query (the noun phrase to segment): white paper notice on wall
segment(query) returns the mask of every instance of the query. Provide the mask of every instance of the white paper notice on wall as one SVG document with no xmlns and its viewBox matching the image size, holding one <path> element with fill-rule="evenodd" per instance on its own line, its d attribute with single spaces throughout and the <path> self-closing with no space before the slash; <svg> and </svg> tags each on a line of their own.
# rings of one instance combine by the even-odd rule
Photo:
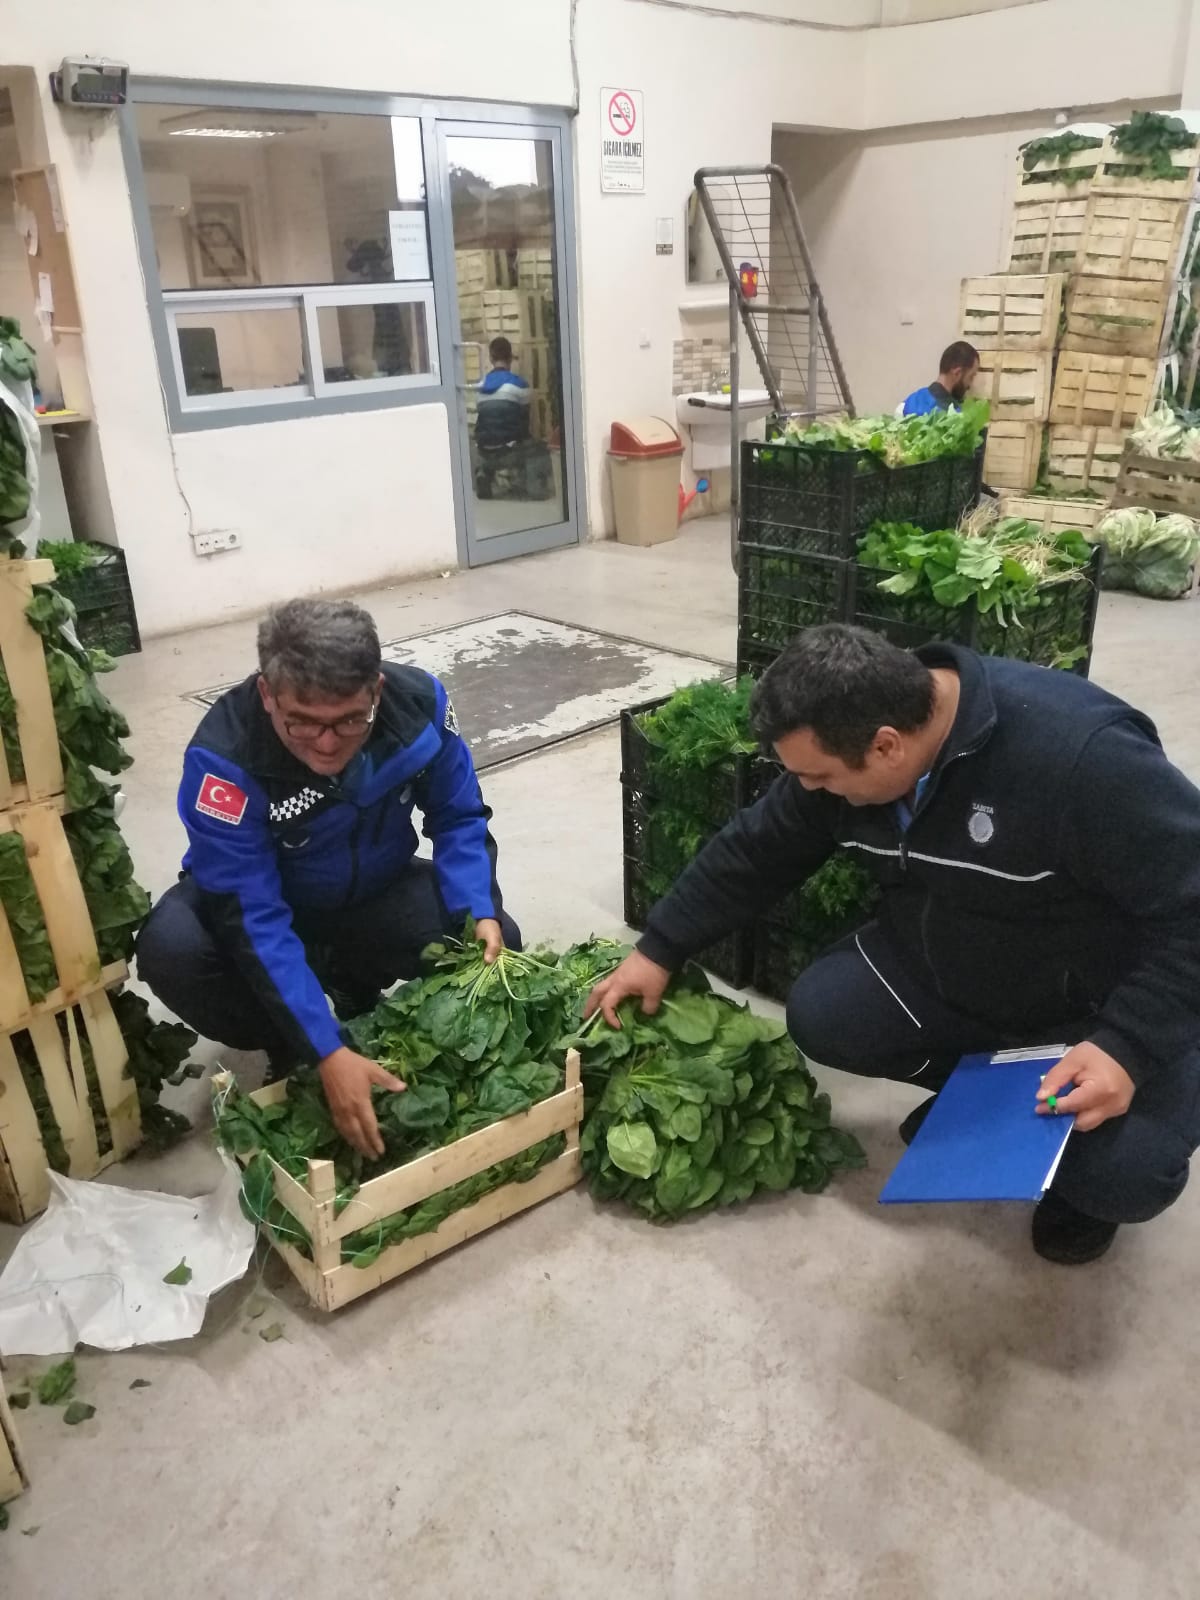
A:
<svg viewBox="0 0 1200 1600">
<path fill-rule="evenodd" d="M 389 234 L 392 262 L 393 278 L 398 281 L 417 280 L 429 280 L 430 271 L 425 211 L 421 209 L 389 211 Z"/>
<path fill-rule="evenodd" d="M 645 188 L 644 145 L 644 114 L 642 91 L 613 87 L 601 89 L 601 188 L 603 193 L 643 193 Z"/>
<path fill-rule="evenodd" d="M 35 316 L 41 330 L 44 341 L 50 341 L 52 334 L 54 304 L 52 279 L 48 273 L 38 273 L 38 291 L 34 309 Z"/>
</svg>

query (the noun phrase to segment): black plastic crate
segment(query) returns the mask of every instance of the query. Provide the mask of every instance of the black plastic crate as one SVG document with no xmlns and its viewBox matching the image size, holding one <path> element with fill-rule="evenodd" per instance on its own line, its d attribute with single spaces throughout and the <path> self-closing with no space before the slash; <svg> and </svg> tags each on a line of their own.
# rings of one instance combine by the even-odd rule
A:
<svg viewBox="0 0 1200 1600">
<path fill-rule="evenodd" d="M 638 718 L 667 704 L 668 695 L 621 711 L 621 783 L 646 796 L 651 796 L 694 819 L 714 833 L 732 817 L 741 804 L 740 765 L 735 757 L 705 769 L 673 769 L 666 763 L 638 724 Z"/>
<path fill-rule="evenodd" d="M 973 599 L 961 607 L 941 607 L 928 595 L 898 596 L 879 590 L 887 572 L 811 554 L 745 546 L 740 554 L 738 672 L 760 675 L 798 632 L 815 622 L 849 622 L 881 633 L 904 649 L 939 641 L 955 642 L 992 654 L 1052 667 L 1066 662 L 1077 675 L 1089 675 L 1103 551 L 1097 546 L 1083 580 L 1045 584 L 1039 594 L 1039 607 L 1023 611 L 1020 623 L 1000 624 L 992 615 L 979 615 Z"/>
<path fill-rule="evenodd" d="M 89 648 L 102 649 L 115 656 L 139 652 L 141 648 L 140 634 L 123 550 L 113 547 L 93 564 L 77 572 L 63 573 L 55 578 L 55 587 L 74 604 L 76 612 L 76 632 L 82 644 Z"/>
<path fill-rule="evenodd" d="M 838 915 L 832 915 L 813 901 L 802 887 L 791 892 L 785 899 L 756 921 L 754 931 L 753 987 L 765 996 L 784 1003 L 798 975 L 825 951 L 863 926 L 873 917 L 879 892 L 871 888 L 862 902 Z M 843 858 L 853 862 L 853 853 L 841 852 Z"/>
<path fill-rule="evenodd" d="M 698 838 L 695 849 L 690 848 L 663 819 L 669 808 L 623 783 L 622 790 L 624 920 L 633 930 L 644 931 L 652 907 L 667 891 L 707 838 Z M 734 988 L 742 988 L 749 979 L 753 963 L 753 941 L 751 933 L 739 929 L 697 957 L 702 967 Z"/>
<path fill-rule="evenodd" d="M 910 522 L 927 531 L 956 526 L 962 514 L 978 501 L 982 481 L 983 445 L 971 457 L 947 457 L 900 467 L 889 467 L 869 451 L 806 450 L 802 445 L 750 440 L 741 445 L 739 542 L 850 560 L 855 555 L 858 540 L 875 521 Z"/>
</svg>

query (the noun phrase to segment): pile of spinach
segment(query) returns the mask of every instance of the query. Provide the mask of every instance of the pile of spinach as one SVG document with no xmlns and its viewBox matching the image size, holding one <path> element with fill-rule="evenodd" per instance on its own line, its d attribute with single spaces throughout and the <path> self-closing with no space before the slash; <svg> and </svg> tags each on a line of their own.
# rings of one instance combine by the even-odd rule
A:
<svg viewBox="0 0 1200 1600">
<path fill-rule="evenodd" d="M 135 881 L 132 858 L 116 821 L 114 796 L 109 793 L 86 810 L 67 814 L 62 822 L 81 881 L 102 964 L 132 957 L 134 936 L 150 909 L 150 894 Z"/>
<path fill-rule="evenodd" d="M 9 525 L 23 520 L 29 512 L 31 492 L 26 470 L 26 447 L 24 437 L 8 405 L 0 404 L 0 557 L 23 554 L 23 549 Z M 33 350 L 21 336 L 18 322 L 0 316 L 0 384 L 7 378 L 20 384 L 36 377 L 36 363 Z"/>
<path fill-rule="evenodd" d="M 147 1001 L 134 991 L 124 988 L 111 992 L 110 999 L 128 1055 L 127 1071 L 136 1086 L 140 1110 L 144 1152 L 154 1155 L 173 1146 L 191 1130 L 185 1116 L 160 1104 L 160 1097 L 165 1083 L 179 1084 L 185 1076 L 198 1077 L 202 1069 L 188 1062 L 198 1036 L 183 1024 L 153 1019 Z"/>
<path fill-rule="evenodd" d="M 1113 145 L 1121 154 L 1136 159 L 1130 164 L 1124 164 L 1114 170 L 1116 176 L 1125 178 L 1148 177 L 1155 179 L 1177 179 L 1185 176 L 1187 169 L 1174 164 L 1173 153 L 1185 149 L 1194 151 L 1198 137 L 1179 117 L 1135 109 L 1129 121 L 1115 128 L 1112 135 Z"/>
<path fill-rule="evenodd" d="M 1096 167 L 1087 165 L 1069 167 L 1064 164 L 1072 154 L 1080 151 L 1100 148 L 1104 141 L 1100 137 L 1070 132 L 1032 140 L 1022 147 L 1022 163 L 1028 184 L 1062 182 L 1069 185 L 1095 177 Z M 1055 162 L 1053 167 L 1043 172 L 1035 171 L 1041 162 Z"/>
<path fill-rule="evenodd" d="M 581 1143 L 584 1170 L 598 1199 L 621 1199 L 655 1220 L 670 1220 L 688 1213 L 747 1200 L 758 1191 L 822 1190 L 836 1170 L 865 1165 L 865 1156 L 855 1137 L 831 1126 L 829 1096 L 821 1094 L 782 1025 L 708 991 L 703 975 L 692 969 L 671 984 L 657 1014 L 648 1018 L 632 1000 L 621 1007 L 621 1029 L 590 1023 L 575 1040 L 582 1052 L 587 1108 Z"/>
</svg>

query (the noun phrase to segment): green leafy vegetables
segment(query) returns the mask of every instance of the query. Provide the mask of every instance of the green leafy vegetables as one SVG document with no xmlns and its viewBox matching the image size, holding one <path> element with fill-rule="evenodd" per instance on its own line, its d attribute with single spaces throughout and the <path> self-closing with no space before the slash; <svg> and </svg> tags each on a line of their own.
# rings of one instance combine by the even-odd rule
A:
<svg viewBox="0 0 1200 1600">
<path fill-rule="evenodd" d="M 28 861 L 25 840 L 18 831 L 0 832 L 0 904 L 12 935 L 30 1001 L 36 1003 L 42 1000 L 58 985 L 58 975 L 40 902 Z"/>
<path fill-rule="evenodd" d="M 83 888 L 102 963 L 106 964 L 133 956 L 134 934 L 150 910 L 150 896 L 134 879 L 132 859 L 116 821 L 114 799 L 108 793 L 87 810 L 65 815 L 64 828 Z"/>
<path fill-rule="evenodd" d="M 971 456 L 979 446 L 988 421 L 989 407 L 985 401 L 967 398 L 960 409 L 937 410 L 926 415 L 901 418 L 891 415 L 850 418 L 821 419 L 807 424 L 788 422 L 784 431 L 784 441 L 808 451 L 861 451 L 878 458 L 890 468 L 948 457 Z"/>
<path fill-rule="evenodd" d="M 1127 123 L 1120 125 L 1113 130 L 1112 139 L 1115 149 L 1125 156 L 1136 158 L 1133 164 L 1123 164 L 1115 170 L 1122 177 L 1144 176 L 1158 180 L 1183 178 L 1188 168 L 1175 165 L 1173 153 L 1182 150 L 1194 150 L 1198 136 L 1178 117 L 1136 109 Z"/>
<path fill-rule="evenodd" d="M 1070 157 L 1077 152 L 1100 148 L 1104 142 L 1101 137 L 1068 131 L 1061 134 L 1031 140 L 1022 147 L 1021 154 L 1026 184 L 1063 182 L 1069 184 L 1092 179 L 1097 167 L 1086 164 L 1075 166 L 1066 165 Z M 1053 166 L 1042 172 L 1036 170 L 1043 162 L 1053 162 Z"/>
<path fill-rule="evenodd" d="M 1096 539 L 1104 544 L 1107 553 L 1102 575 L 1102 586 L 1107 589 L 1130 589 L 1146 597 L 1160 599 L 1180 598 L 1188 593 L 1200 547 L 1200 531 L 1192 519 L 1177 513 L 1158 517 L 1153 511 L 1130 507 L 1108 512 L 1095 527 Z"/>
<path fill-rule="evenodd" d="M 7 404 L 0 403 L 0 557 L 23 553 L 23 549 L 10 525 L 23 520 L 30 510 L 31 491 L 26 469 L 26 445 L 24 436 L 14 414 Z M 21 336 L 18 323 L 9 318 L 0 317 L 0 386 L 7 380 L 15 384 L 24 384 L 36 377 L 36 362 L 33 350 Z M 0 703 L 0 715 L 7 714 Z"/>
</svg>

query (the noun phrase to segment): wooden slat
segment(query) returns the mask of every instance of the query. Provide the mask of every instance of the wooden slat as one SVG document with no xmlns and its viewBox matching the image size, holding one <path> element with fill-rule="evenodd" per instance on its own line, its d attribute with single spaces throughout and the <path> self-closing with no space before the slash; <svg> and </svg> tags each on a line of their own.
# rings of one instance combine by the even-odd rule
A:
<svg viewBox="0 0 1200 1600">
<path fill-rule="evenodd" d="M 342 1239 L 375 1221 L 417 1205 L 434 1194 L 475 1175 L 568 1128 L 582 1113 L 582 1091 L 565 1089 L 527 1110 L 495 1123 L 364 1184 L 335 1222 L 335 1236 Z"/>
<path fill-rule="evenodd" d="M 2 1381 L 0 1383 L 0 1504 L 8 1501 L 20 1494 L 28 1481 L 14 1421 L 4 1393 Z"/>
<path fill-rule="evenodd" d="M 1111 133 L 1105 141 L 1091 187 L 1097 193 L 1167 200 L 1188 200 L 1195 196 L 1197 188 L 1197 175 L 1200 168 L 1200 143 L 1170 153 L 1170 163 L 1179 175 L 1171 178 L 1157 178 L 1130 170 L 1148 165 L 1144 157 L 1122 153 L 1116 146 Z"/>
<path fill-rule="evenodd" d="M 1108 497 L 1115 486 L 1127 437 L 1123 430 L 1052 424 L 1049 431 L 1046 477 L 1049 486 L 1068 494 L 1086 491 Z"/>
<path fill-rule="evenodd" d="M 326 1276 L 323 1290 L 322 1309 L 334 1310 L 515 1215 L 575 1185 L 581 1174 L 579 1150 L 576 1146 L 550 1162 L 526 1182 L 506 1184 L 450 1216 L 434 1232 L 388 1247 L 370 1267 L 358 1268 L 345 1263 Z"/>
<path fill-rule="evenodd" d="M 1090 426 L 1113 429 L 1128 429 L 1149 409 L 1158 387 L 1158 363 L 1147 357 L 1106 355 L 1062 349 L 1059 353 L 1049 416 L 1051 423 L 1079 427 Z"/>
<path fill-rule="evenodd" d="M 310 1234 L 314 1267 L 324 1276 L 337 1269 L 341 1261 L 339 1219 L 335 1217 L 336 1173 L 334 1162 L 328 1160 L 309 1160 L 307 1170 L 307 1187 L 313 1203 L 314 1224 Z M 357 1194 L 351 1204 L 350 1210 L 358 1198 Z"/>
<path fill-rule="evenodd" d="M 128 1050 L 107 993 L 99 992 L 81 998 L 79 1007 L 94 1060 L 96 1075 L 113 1145 L 114 1159 L 122 1159 L 140 1145 L 143 1136 L 136 1083 L 128 1073 Z"/>
<path fill-rule="evenodd" d="M 1003 495 L 998 509 L 1003 517 L 1020 517 L 1033 523 L 1049 533 L 1076 530 L 1089 537 L 1097 522 L 1109 508 L 1104 502 L 1078 499 L 1035 496 Z"/>
<path fill-rule="evenodd" d="M 973 387 L 972 395 L 989 401 L 991 418 L 996 421 L 1040 422 L 1045 420 L 1050 401 L 1053 354 L 995 350 L 980 352 L 979 372 Z"/>
<path fill-rule="evenodd" d="M 28 1036 L 32 1042 L 54 1120 L 58 1127 L 69 1161 L 68 1172 L 71 1177 L 85 1178 L 95 1173 L 98 1156 L 96 1138 L 89 1109 L 82 1060 L 78 1053 L 78 1040 L 74 1039 L 73 1059 L 68 1060 L 56 1016 L 46 1016 L 36 1020 L 29 1029 Z"/>
<path fill-rule="evenodd" d="M 1075 271 L 1084 275 L 1162 282 L 1182 275 L 1183 251 L 1190 238 L 1195 212 L 1191 201 L 1163 200 L 1093 191 L 1089 198 Z"/>
<path fill-rule="evenodd" d="M 996 421 L 988 425 L 984 464 L 984 481 L 992 487 L 1015 488 L 1030 488 L 1036 483 L 1040 466 L 1045 425 L 1041 423 L 1027 423 Z"/>
<path fill-rule="evenodd" d="M 1066 329 L 1061 348 L 1076 351 L 1155 358 L 1165 351 L 1172 325 L 1175 303 L 1180 290 L 1177 280 L 1165 282 L 1080 276 L 1073 277 L 1067 296 Z"/>
<path fill-rule="evenodd" d="M 1069 152 L 1061 160 L 1055 157 L 1043 158 L 1027 170 L 1022 153 L 1017 155 L 1016 194 L 1022 199 L 1058 200 L 1085 199 L 1098 172 L 1105 146 L 1101 144 L 1093 148 Z M 1064 175 L 1069 173 L 1082 174 L 1069 183 Z"/>
<path fill-rule="evenodd" d="M 22 1222 L 35 1215 L 47 1205 L 49 1196 L 49 1170 L 35 1112 L 25 1087 L 11 1038 L 0 1034 L 0 1146 L 11 1175 L 16 1197 L 16 1215 L 6 1214 L 5 1221 Z"/>
<path fill-rule="evenodd" d="M 82 987 L 82 994 L 68 995 L 61 986 L 56 987 L 41 1001 L 33 1005 L 29 1005 L 15 1014 L 6 1010 L 0 1010 L 0 1014 L 10 1019 L 0 1031 L 11 1032 L 27 1029 L 32 1019 L 60 1011 L 67 1005 L 78 1002 L 84 995 L 110 989 L 126 981 L 129 976 L 128 964 L 121 960 L 102 967 L 96 981 Z M 7 928 L 0 909 L 0 968 L 4 967 L 3 938 Z M 0 981 L 0 1006 L 3 1005 L 4 986 Z"/>
<path fill-rule="evenodd" d="M 1123 457 L 1111 503 L 1114 508 L 1129 506 L 1143 507 L 1162 515 L 1177 513 L 1200 519 L 1200 462 L 1185 460 L 1164 460 L 1140 455 L 1128 448 Z"/>
<path fill-rule="evenodd" d="M 962 279 L 959 320 L 960 334 L 980 350 L 1021 350 L 1043 352 L 1053 350 L 1057 339 L 1065 280 L 1064 273 L 1035 275 L 1012 274 Z"/>
<path fill-rule="evenodd" d="M 16 705 L 18 734 L 25 768 L 24 795 L 38 801 L 64 790 L 64 779 L 42 639 L 29 625 L 24 614 L 31 599 L 33 584 L 53 581 L 54 565 L 48 560 L 0 562 L 0 653 Z M 10 782 L 7 786 L 7 804 L 18 798 Z"/>
<path fill-rule="evenodd" d="M 99 979 L 101 964 L 84 892 L 59 812 L 51 805 L 33 805 L 8 813 L 13 825 L 25 840 L 30 870 L 39 897 L 61 987 L 72 998 Z"/>
<path fill-rule="evenodd" d="M 1013 274 L 1047 274 L 1073 271 L 1084 232 L 1088 205 L 1087 197 L 1053 199 L 1033 198 L 1035 191 L 1029 190 L 1014 207 L 1008 257 L 1008 273 Z"/>
</svg>

